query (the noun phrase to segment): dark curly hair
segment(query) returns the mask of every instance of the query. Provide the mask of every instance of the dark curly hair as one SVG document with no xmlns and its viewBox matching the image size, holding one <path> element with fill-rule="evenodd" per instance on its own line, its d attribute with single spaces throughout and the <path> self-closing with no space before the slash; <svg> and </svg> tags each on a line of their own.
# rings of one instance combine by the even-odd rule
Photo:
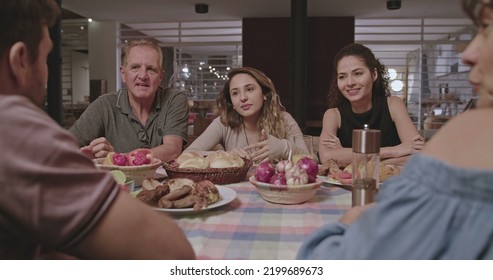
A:
<svg viewBox="0 0 493 280">
<path fill-rule="evenodd" d="M 371 71 L 376 70 L 378 75 L 377 79 L 373 82 L 372 91 L 372 95 L 379 95 L 390 96 L 388 74 L 384 65 L 377 59 L 375 57 L 372 51 L 364 45 L 353 43 L 342 48 L 336 55 L 334 59 L 333 69 L 328 97 L 328 108 L 336 108 L 343 102 L 345 98 L 338 87 L 337 80 L 338 75 L 337 70 L 338 65 L 341 59 L 345 57 L 352 56 L 359 57 Z"/>
</svg>

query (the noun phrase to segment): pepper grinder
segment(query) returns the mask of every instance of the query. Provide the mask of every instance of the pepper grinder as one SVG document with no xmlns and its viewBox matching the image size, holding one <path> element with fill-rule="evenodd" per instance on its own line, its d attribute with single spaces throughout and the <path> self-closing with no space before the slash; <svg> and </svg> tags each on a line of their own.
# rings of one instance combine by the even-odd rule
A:
<svg viewBox="0 0 493 280">
<path fill-rule="evenodd" d="M 378 191 L 379 179 L 379 168 L 380 160 L 379 156 L 381 136 L 381 131 L 376 129 L 370 129 L 366 123 L 363 129 L 357 129 L 353 130 L 352 145 L 353 156 L 352 167 L 352 206 L 359 206 L 368 204 L 374 201 Z"/>
</svg>

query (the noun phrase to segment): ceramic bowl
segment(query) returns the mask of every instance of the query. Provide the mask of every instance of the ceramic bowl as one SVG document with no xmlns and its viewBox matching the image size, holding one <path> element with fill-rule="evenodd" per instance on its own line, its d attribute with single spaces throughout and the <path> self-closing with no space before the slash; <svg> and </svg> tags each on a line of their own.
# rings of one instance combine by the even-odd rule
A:
<svg viewBox="0 0 493 280">
<path fill-rule="evenodd" d="M 281 204 L 298 204 L 303 203 L 311 199 L 315 194 L 318 188 L 322 185 L 323 181 L 321 179 L 317 178 L 316 182 L 300 185 L 275 185 L 267 183 L 260 182 L 256 180 L 254 176 L 250 176 L 249 180 L 256 188 L 259 193 L 264 200 L 274 203 Z"/>
</svg>

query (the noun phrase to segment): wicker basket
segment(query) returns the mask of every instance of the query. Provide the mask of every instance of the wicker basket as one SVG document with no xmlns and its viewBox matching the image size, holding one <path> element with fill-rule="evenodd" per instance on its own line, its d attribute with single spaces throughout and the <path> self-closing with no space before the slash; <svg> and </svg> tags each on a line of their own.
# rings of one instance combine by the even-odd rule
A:
<svg viewBox="0 0 493 280">
<path fill-rule="evenodd" d="M 158 159 L 154 159 L 153 163 L 144 165 L 136 166 L 128 166 L 104 165 L 96 162 L 96 166 L 98 169 L 111 171 L 112 170 L 120 170 L 125 174 L 127 178 L 130 178 L 134 180 L 136 186 L 140 186 L 145 178 L 153 178 L 157 169 L 162 163 L 162 161 Z"/>
<path fill-rule="evenodd" d="M 187 178 L 192 180 L 196 182 L 203 180 L 209 180 L 215 184 L 228 184 L 237 183 L 245 180 L 247 174 L 249 169 L 253 164 L 252 160 L 244 159 L 244 165 L 241 167 L 219 168 L 196 169 L 190 168 L 179 168 L 177 162 L 173 161 L 167 162 L 163 164 L 163 167 L 166 171 L 168 177 L 172 179 L 175 178 Z"/>
</svg>

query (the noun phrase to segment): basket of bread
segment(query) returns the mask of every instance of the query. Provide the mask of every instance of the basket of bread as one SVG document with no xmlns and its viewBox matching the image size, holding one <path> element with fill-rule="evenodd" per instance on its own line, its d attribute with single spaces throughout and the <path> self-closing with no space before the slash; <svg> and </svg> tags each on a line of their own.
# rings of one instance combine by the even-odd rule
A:
<svg viewBox="0 0 493 280">
<path fill-rule="evenodd" d="M 240 182 L 245 179 L 249 169 L 252 165 L 252 161 L 248 159 L 245 159 L 231 153 L 223 151 L 218 151 L 205 156 L 195 151 L 188 151 L 182 153 L 177 159 L 163 164 L 163 166 L 169 178 L 187 178 L 195 181 L 208 180 L 215 184 L 228 184 Z"/>
</svg>

